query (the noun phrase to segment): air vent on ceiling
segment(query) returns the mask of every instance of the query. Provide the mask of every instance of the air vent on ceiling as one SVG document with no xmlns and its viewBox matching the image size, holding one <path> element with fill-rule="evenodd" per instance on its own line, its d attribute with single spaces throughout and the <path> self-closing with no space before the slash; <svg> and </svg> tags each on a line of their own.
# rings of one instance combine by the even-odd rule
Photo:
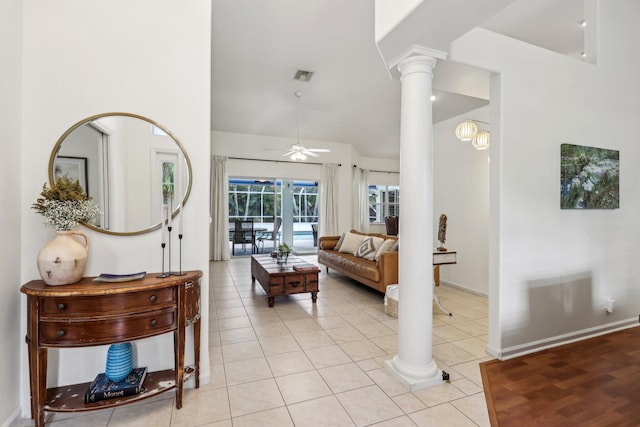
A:
<svg viewBox="0 0 640 427">
<path fill-rule="evenodd" d="M 313 72 L 311 71 L 297 70 L 296 75 L 295 73 L 294 79 L 305 82 L 308 82 L 311 78 L 313 76 Z"/>
</svg>

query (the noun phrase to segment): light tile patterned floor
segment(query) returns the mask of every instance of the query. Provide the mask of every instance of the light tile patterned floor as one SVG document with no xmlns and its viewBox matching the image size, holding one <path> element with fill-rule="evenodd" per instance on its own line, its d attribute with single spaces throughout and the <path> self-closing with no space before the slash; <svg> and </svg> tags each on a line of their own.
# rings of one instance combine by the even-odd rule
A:
<svg viewBox="0 0 640 427">
<path fill-rule="evenodd" d="M 320 288 L 317 304 L 312 304 L 309 294 L 277 298 L 274 308 L 267 307 L 266 296 L 258 283 L 252 285 L 248 258 L 238 258 L 226 262 L 211 262 L 210 267 L 210 362 L 212 383 L 197 389 L 186 389 L 183 408 L 176 411 L 172 395 L 167 393 L 145 402 L 102 411 L 76 414 L 48 414 L 48 424 L 55 427 L 88 426 L 104 427 L 127 426 L 177 427 L 298 426 L 440 426 L 444 427 L 489 426 L 478 363 L 492 358 L 485 353 L 487 337 L 487 298 L 445 286 L 436 289 L 443 304 L 455 314 L 451 317 L 444 315 L 434 305 L 433 354 L 439 368 L 450 373 L 452 382 L 412 392 L 388 372 L 382 364 L 397 352 L 397 320 L 384 313 L 383 296 L 334 272 L 326 273 L 323 266 L 320 275 Z M 30 420 L 22 420 L 19 426 L 34 425 Z M 317 261 L 314 255 L 305 257 L 308 262 Z"/>
</svg>

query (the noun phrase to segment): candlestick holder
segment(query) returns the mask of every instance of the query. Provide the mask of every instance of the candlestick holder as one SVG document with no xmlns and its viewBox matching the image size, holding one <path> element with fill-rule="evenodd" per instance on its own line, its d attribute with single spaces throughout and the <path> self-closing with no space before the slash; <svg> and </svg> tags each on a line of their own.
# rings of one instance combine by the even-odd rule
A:
<svg viewBox="0 0 640 427">
<path fill-rule="evenodd" d="M 162 253 L 162 270 L 161 274 L 156 276 L 158 278 L 164 278 L 169 277 L 170 274 L 166 273 L 165 274 L 165 270 L 164 259 L 165 259 L 164 254 L 166 245 L 165 243 L 161 243 Z"/>
<path fill-rule="evenodd" d="M 178 272 L 174 272 L 173 275 L 178 276 L 186 275 L 186 273 L 182 271 L 181 258 L 182 260 L 182 241 L 183 235 L 180 231 L 178 235 L 179 245 L 179 270 Z"/>
<path fill-rule="evenodd" d="M 171 254 L 171 238 L 172 226 L 168 226 L 167 228 L 168 232 L 168 270 L 167 274 L 169 275 L 173 275 L 174 273 L 173 271 L 172 273 Z"/>
</svg>

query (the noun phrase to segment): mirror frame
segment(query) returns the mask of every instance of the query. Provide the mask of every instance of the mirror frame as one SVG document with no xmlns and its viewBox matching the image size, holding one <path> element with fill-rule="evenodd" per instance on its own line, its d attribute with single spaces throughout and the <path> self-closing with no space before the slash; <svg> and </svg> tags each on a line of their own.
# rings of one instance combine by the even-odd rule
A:
<svg viewBox="0 0 640 427">
<path fill-rule="evenodd" d="M 139 119 L 147 122 L 159 128 L 172 138 L 182 153 L 186 162 L 187 172 L 187 186 L 182 200 L 178 207 L 172 212 L 172 219 L 181 213 L 182 208 L 186 203 L 190 195 L 192 184 L 192 168 L 189 156 L 178 138 L 164 126 L 155 121 L 143 116 L 131 113 L 119 112 L 109 112 L 94 115 L 86 118 L 76 123 L 63 133 L 54 146 L 51 153 L 48 166 L 49 184 L 52 188 L 54 185 L 54 162 L 61 145 L 67 137 L 74 131 L 81 126 L 97 119 L 105 117 L 118 116 L 124 116 Z M 113 231 L 100 228 L 84 222 L 80 222 L 80 224 L 90 229 L 104 234 L 120 236 L 132 236 L 139 235 L 158 230 L 162 226 L 161 222 L 152 225 L 145 229 L 133 231 Z"/>
</svg>

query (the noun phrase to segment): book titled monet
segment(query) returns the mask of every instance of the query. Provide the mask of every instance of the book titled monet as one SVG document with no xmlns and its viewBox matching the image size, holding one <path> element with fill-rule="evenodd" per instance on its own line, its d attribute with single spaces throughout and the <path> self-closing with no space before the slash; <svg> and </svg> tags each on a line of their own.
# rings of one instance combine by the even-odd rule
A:
<svg viewBox="0 0 640 427">
<path fill-rule="evenodd" d="M 85 403 L 89 403 L 107 399 L 134 395 L 143 391 L 143 384 L 147 371 L 145 366 L 140 368 L 135 368 L 130 372 L 126 378 L 120 381 L 116 382 L 109 380 L 105 373 L 98 374 L 90 386 L 85 395 Z"/>
</svg>

